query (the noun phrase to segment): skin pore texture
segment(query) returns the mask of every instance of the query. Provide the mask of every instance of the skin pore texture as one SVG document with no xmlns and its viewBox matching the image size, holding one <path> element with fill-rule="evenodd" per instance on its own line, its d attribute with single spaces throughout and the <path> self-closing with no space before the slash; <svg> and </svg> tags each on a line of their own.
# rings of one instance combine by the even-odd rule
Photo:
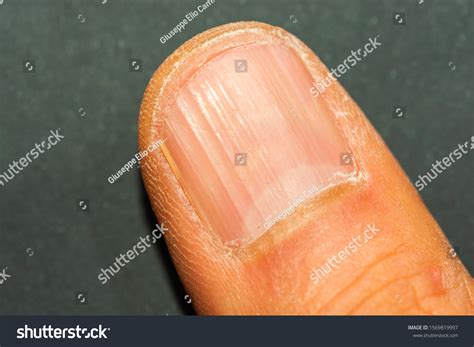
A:
<svg viewBox="0 0 474 347">
<path fill-rule="evenodd" d="M 216 27 L 192 38 L 168 57 L 154 74 L 144 94 L 139 118 L 139 146 L 142 151 L 161 139 L 165 143 L 141 160 L 142 175 L 155 214 L 168 228 L 165 238 L 177 270 L 199 314 L 251 315 L 282 314 L 300 315 L 357 314 L 403 315 L 407 314 L 472 315 L 474 308 L 474 282 L 458 257 L 453 257 L 449 243 L 405 174 L 367 118 L 338 82 L 334 80 L 317 98 L 310 92 L 313 82 L 323 80 L 330 72 L 306 45 L 283 29 L 256 22 L 239 22 Z"/>
</svg>

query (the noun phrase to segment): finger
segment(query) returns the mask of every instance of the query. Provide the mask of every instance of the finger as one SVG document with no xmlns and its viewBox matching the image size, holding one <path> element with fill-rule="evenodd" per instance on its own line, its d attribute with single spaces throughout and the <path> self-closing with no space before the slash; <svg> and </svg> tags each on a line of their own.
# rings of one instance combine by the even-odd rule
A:
<svg viewBox="0 0 474 347">
<path fill-rule="evenodd" d="M 230 24 L 209 30 L 185 43 L 164 62 L 153 76 L 143 98 L 139 128 L 139 144 L 141 151 L 161 140 L 165 143 L 143 160 L 142 170 L 146 188 L 157 217 L 170 227 L 166 240 L 180 276 L 199 314 L 465 314 L 472 312 L 472 279 L 458 259 L 450 257 L 448 242 L 389 150 L 359 108 L 309 48 L 285 30 L 259 23 L 249 22 Z"/>
</svg>

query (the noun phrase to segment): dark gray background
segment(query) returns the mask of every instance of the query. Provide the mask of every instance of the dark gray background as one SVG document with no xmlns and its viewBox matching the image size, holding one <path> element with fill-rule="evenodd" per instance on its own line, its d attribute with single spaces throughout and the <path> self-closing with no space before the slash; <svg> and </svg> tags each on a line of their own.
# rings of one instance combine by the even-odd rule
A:
<svg viewBox="0 0 474 347">
<path fill-rule="evenodd" d="M 130 248 L 153 229 L 154 221 L 137 168 L 112 185 L 106 180 L 137 152 L 137 116 L 142 95 L 152 73 L 170 53 L 192 36 L 214 26 L 239 20 L 257 20 L 283 27 L 296 35 L 316 52 L 328 67 L 335 67 L 371 37 L 379 35 L 383 45 L 343 76 L 340 80 L 381 134 L 412 180 L 429 170 L 436 159 L 440 159 L 473 135 L 473 107 L 474 1 L 381 1 L 377 0 L 275 1 L 229 1 L 219 0 L 164 45 L 158 39 L 179 23 L 186 14 L 206 1 L 109 0 L 103 5 L 101 0 L 3 0 L 0 9 L 0 173 L 7 169 L 9 163 L 20 158 L 48 135 L 50 129 L 60 128 L 65 136 L 62 142 L 35 161 L 11 182 L 0 189 L 0 272 L 5 266 L 12 277 L 0 287 L 0 314 L 173 314 L 192 313 L 162 240 L 128 265 L 105 286 L 96 279 L 100 268 L 110 266 L 118 254 Z M 422 196 L 470 271 L 474 273 L 473 249 L 472 154 L 467 154 L 422 191 Z M 401 119 L 391 118 L 395 105 L 406 106 L 406 116 Z M 131 72 L 128 65 L 132 57 L 142 61 L 142 72 Z M 35 73 L 24 73 L 22 63 L 32 58 L 35 62 Z M 404 12 L 406 25 L 396 25 L 393 20 L 393 12 Z M 89 210 L 83 213 L 77 206 L 80 199 L 89 199 Z M 81 305 L 75 296 L 84 292 L 88 301 Z M 27 248 L 33 248 L 33 256 L 27 254 Z M 81 107 L 87 113 L 80 117 Z"/>
</svg>

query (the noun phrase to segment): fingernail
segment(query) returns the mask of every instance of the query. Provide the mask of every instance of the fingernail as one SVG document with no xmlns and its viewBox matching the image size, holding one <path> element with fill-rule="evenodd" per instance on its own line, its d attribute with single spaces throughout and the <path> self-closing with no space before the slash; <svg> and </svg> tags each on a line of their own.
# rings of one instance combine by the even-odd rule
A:
<svg viewBox="0 0 474 347">
<path fill-rule="evenodd" d="M 170 110 L 165 126 L 168 138 L 165 155 L 197 214 L 222 241 L 229 245 L 246 245 L 254 241 L 280 221 L 289 217 L 302 205 L 315 198 L 321 191 L 345 181 L 356 172 L 348 145 L 338 129 L 333 115 L 325 103 L 323 94 L 316 98 L 310 94 L 313 80 L 308 70 L 295 51 L 280 44 L 266 43 L 241 46 L 229 50 L 214 58 L 195 72 L 182 88 Z"/>
</svg>

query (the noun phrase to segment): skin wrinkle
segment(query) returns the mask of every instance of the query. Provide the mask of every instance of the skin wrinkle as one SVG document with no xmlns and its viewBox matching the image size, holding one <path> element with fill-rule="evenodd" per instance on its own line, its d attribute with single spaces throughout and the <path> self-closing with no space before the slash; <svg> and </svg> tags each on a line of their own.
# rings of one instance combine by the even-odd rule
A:
<svg viewBox="0 0 474 347">
<path fill-rule="evenodd" d="M 430 312 L 424 309 L 418 297 L 417 292 L 415 288 L 412 283 L 409 283 L 409 288 L 410 288 L 414 298 L 414 306 L 420 311 L 424 313 L 422 314 L 435 314 L 432 312 Z"/>
<path fill-rule="evenodd" d="M 463 279 L 464 285 L 465 283 L 466 290 L 468 294 L 470 303 L 471 303 L 471 306 L 474 306 L 474 300 L 472 295 L 472 291 L 470 287 L 469 286 L 468 282 L 469 278 L 468 280 L 464 275 Z M 473 283 L 474 285 L 474 280 L 471 279 L 471 283 Z"/>
<path fill-rule="evenodd" d="M 383 261 L 395 256 L 402 254 L 398 252 L 399 246 L 393 251 L 387 253 L 376 259 L 372 262 L 367 265 L 365 265 L 363 269 L 349 284 L 345 286 L 331 298 L 328 300 L 324 306 L 320 308 L 320 312 L 322 312 L 341 296 L 342 296 L 351 288 L 355 286 L 362 281 L 368 277 L 367 275 L 370 271 L 383 263 Z"/>
<path fill-rule="evenodd" d="M 469 287 L 469 279 L 471 282 L 471 284 L 474 284 L 474 280 L 472 278 L 468 278 L 467 275 L 457 273 L 458 276 L 462 276 L 462 284 L 460 281 L 458 288 L 466 293 L 467 298 L 470 305 L 468 306 L 466 310 L 467 314 L 472 314 L 474 311 L 474 303 L 472 299 L 471 293 L 472 287 Z M 452 293 L 456 287 L 453 287 L 451 291 Z"/>
<path fill-rule="evenodd" d="M 422 273 L 424 273 L 424 271 L 418 271 L 414 273 L 406 276 L 404 276 L 399 278 L 395 278 L 381 285 L 367 295 L 361 298 L 361 300 L 347 312 L 348 315 L 352 315 L 366 302 L 372 298 L 382 293 L 382 289 L 387 288 L 385 289 L 389 290 L 390 285 L 403 281 L 410 282 L 405 280 L 412 278 Z"/>
<path fill-rule="evenodd" d="M 449 296 L 449 293 L 447 292 L 445 293 L 438 293 L 425 296 L 420 300 L 420 307 L 424 307 L 423 306 L 422 304 L 426 301 L 430 299 L 436 298 L 437 299 L 445 299 L 441 297 L 444 297 Z M 432 308 L 428 311 L 432 312 L 430 314 L 436 315 L 437 314 Z M 451 301 L 450 296 L 447 300 L 446 298 L 447 301 L 451 303 Z"/>
</svg>

